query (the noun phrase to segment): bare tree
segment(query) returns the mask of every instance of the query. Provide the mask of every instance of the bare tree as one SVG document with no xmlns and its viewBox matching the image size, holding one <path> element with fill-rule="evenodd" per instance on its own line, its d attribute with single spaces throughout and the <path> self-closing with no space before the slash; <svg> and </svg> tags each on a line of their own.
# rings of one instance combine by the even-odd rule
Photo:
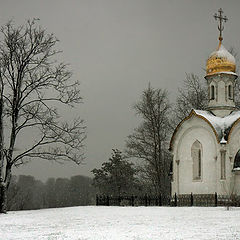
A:
<svg viewBox="0 0 240 240">
<path fill-rule="evenodd" d="M 73 120 L 72 123 L 64 122 L 62 118 L 58 112 L 57 107 L 63 105 L 72 107 L 76 104 L 82 101 L 79 88 L 79 83 L 71 80 L 72 72 L 68 70 L 66 64 L 57 62 L 54 58 L 59 52 L 55 50 L 55 46 L 58 41 L 53 34 L 49 34 L 37 24 L 35 19 L 27 21 L 25 25 L 15 26 L 13 22 L 9 22 L 0 29 L 2 36 L 0 43 L 0 185 L 1 189 L 0 202 L 0 212 L 6 212 L 6 190 L 10 183 L 12 167 L 21 165 L 33 158 L 64 162 L 65 161 L 72 161 L 80 165 L 83 158 L 83 142 L 85 138 L 85 129 L 83 121 L 79 118 Z M 33 139 L 32 144 L 21 147 L 21 151 L 14 151 L 17 141 L 23 143 L 24 133 L 30 133 Z"/>
<path fill-rule="evenodd" d="M 133 134 L 129 135 L 126 144 L 128 156 L 143 160 L 142 174 L 144 172 L 145 177 L 151 181 L 157 194 L 168 194 L 170 190 L 169 168 L 171 162 L 168 150 L 168 144 L 170 129 L 169 119 L 170 115 L 171 107 L 169 103 L 167 92 L 164 90 L 158 89 L 154 89 L 149 85 L 147 89 L 143 91 L 140 101 L 135 104 L 134 109 L 139 116 L 143 119 L 141 125 L 134 130 Z"/>
<path fill-rule="evenodd" d="M 208 94 L 207 85 L 204 79 L 200 79 L 196 74 L 190 73 L 191 74 L 186 74 L 186 80 L 185 78 L 183 87 L 178 89 L 179 95 L 177 96 L 175 110 L 175 117 L 174 119 L 176 123 L 177 123 L 183 119 L 190 113 L 191 109 L 195 109 L 202 110 L 206 109 L 208 102 Z"/>
</svg>

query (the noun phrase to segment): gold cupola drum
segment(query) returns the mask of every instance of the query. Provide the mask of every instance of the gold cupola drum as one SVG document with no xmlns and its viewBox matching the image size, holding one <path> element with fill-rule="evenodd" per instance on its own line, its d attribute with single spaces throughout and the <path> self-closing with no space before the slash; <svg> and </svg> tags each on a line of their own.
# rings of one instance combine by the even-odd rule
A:
<svg viewBox="0 0 240 240">
<path fill-rule="evenodd" d="M 207 61 L 206 68 L 206 73 L 207 75 L 211 75 L 219 73 L 234 73 L 235 75 L 236 69 L 236 65 L 234 56 L 227 51 L 220 41 L 219 48 L 211 54 Z"/>
</svg>

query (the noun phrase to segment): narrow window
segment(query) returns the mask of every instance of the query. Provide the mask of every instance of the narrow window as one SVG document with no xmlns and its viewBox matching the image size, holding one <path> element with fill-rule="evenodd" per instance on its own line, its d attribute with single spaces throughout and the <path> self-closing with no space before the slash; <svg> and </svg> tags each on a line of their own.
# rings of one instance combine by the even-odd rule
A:
<svg viewBox="0 0 240 240">
<path fill-rule="evenodd" d="M 221 151 L 221 179 L 226 179 L 226 152 L 225 151 Z"/>
<path fill-rule="evenodd" d="M 202 147 L 200 142 L 199 141 L 195 141 L 192 146 L 191 151 L 192 158 L 193 164 L 193 180 L 200 180 L 202 175 Z"/>
<path fill-rule="evenodd" d="M 171 179 L 172 182 L 173 180 L 173 162 L 172 160 L 170 164 L 169 175 Z"/>
<path fill-rule="evenodd" d="M 230 84 L 228 87 L 228 98 L 231 99 L 233 98 L 232 93 L 232 86 Z"/>
<path fill-rule="evenodd" d="M 215 89 L 213 85 L 211 87 L 211 100 L 214 100 L 215 98 Z"/>
<path fill-rule="evenodd" d="M 234 161 L 233 171 L 234 170 L 240 170 L 240 148 L 235 156 Z"/>
<path fill-rule="evenodd" d="M 201 176 L 201 151 L 199 148 L 198 153 L 198 177 L 200 180 Z"/>
</svg>

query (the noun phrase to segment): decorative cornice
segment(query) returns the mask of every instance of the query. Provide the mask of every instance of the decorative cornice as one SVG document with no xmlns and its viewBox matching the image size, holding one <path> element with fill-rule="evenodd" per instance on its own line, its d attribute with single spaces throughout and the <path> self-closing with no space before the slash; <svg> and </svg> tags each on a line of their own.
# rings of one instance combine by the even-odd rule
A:
<svg viewBox="0 0 240 240">
<path fill-rule="evenodd" d="M 207 110 L 211 110 L 209 111 L 214 110 L 232 110 L 233 111 L 237 109 L 236 107 L 232 106 L 209 106 L 208 105 Z"/>
</svg>

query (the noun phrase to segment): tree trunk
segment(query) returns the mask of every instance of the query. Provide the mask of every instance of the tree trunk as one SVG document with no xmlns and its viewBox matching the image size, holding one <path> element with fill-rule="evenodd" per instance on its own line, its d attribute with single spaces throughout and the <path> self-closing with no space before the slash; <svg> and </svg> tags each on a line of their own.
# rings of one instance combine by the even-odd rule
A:
<svg viewBox="0 0 240 240">
<path fill-rule="evenodd" d="M 6 175 L 4 181 L 1 177 L 0 180 L 0 213 L 6 213 L 7 211 L 7 190 L 9 186 L 11 178 L 11 165 L 9 164 L 7 164 L 6 169 Z"/>
<path fill-rule="evenodd" d="M 3 126 L 3 89 L 4 87 L 3 82 L 1 77 L 1 83 L 0 102 L 0 213 L 6 213 L 7 209 L 7 189 L 6 184 L 5 184 L 3 179 L 4 173 L 4 145 Z"/>
<path fill-rule="evenodd" d="M 7 188 L 5 184 L 1 184 L 0 187 L 0 213 L 6 213 L 7 211 Z"/>
</svg>

